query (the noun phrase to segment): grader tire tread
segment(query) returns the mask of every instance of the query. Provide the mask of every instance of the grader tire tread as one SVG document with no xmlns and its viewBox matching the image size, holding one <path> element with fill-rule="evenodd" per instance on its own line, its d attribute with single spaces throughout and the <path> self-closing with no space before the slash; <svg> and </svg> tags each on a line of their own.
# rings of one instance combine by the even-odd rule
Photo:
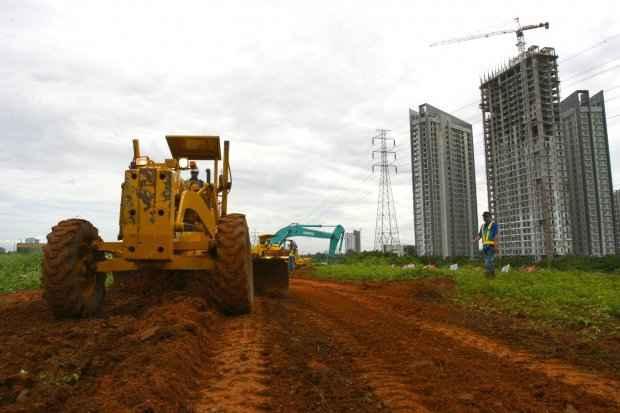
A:
<svg viewBox="0 0 620 413">
<path fill-rule="evenodd" d="M 88 317 L 96 315 L 100 312 L 105 295 L 105 274 L 96 272 L 96 261 L 104 258 L 103 254 L 93 250 L 93 242 L 100 240 L 97 229 L 90 222 L 80 219 L 68 219 L 58 223 L 47 237 L 47 244 L 44 248 L 42 267 L 42 278 L 43 296 L 56 318 L 69 318 Z"/>
<path fill-rule="evenodd" d="M 217 306 L 219 310 L 228 315 L 239 315 L 251 312 L 254 298 L 253 277 L 251 255 L 251 247 L 246 219 L 243 214 L 229 214 L 220 218 L 216 235 L 217 255 L 215 262 L 215 273 L 210 279 L 208 285 L 209 298 Z"/>
</svg>

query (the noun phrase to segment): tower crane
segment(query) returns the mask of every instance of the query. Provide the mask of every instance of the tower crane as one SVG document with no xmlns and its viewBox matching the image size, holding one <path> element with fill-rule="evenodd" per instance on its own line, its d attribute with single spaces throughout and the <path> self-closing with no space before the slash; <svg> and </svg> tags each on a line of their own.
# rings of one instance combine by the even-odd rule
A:
<svg viewBox="0 0 620 413">
<path fill-rule="evenodd" d="M 520 54 L 525 53 L 525 48 L 524 31 L 541 28 L 549 29 L 549 23 L 547 22 L 530 25 L 521 26 L 518 16 L 515 20 L 517 27 L 514 29 L 501 30 L 482 34 L 473 35 L 436 42 L 430 44 L 430 47 L 440 46 L 472 40 L 491 37 L 493 36 L 512 33 L 516 33 L 517 41 L 516 45 L 518 48 Z"/>
</svg>

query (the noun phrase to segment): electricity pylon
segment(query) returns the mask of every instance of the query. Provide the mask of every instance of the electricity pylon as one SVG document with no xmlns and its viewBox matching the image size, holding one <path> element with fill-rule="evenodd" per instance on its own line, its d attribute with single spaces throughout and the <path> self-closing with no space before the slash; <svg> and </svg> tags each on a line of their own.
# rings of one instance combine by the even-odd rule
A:
<svg viewBox="0 0 620 413">
<path fill-rule="evenodd" d="M 377 129 L 377 135 L 372 138 L 372 145 L 378 144 L 378 149 L 372 151 L 372 156 L 373 160 L 378 158 L 378 162 L 372 164 L 372 169 L 373 173 L 378 167 L 380 174 L 375 230 L 374 249 L 386 252 L 397 250 L 400 245 L 399 234 L 394 200 L 391 185 L 390 173 L 393 167 L 395 173 L 397 173 L 397 166 L 393 163 L 396 159 L 396 152 L 388 149 L 388 142 L 390 140 L 392 149 L 395 145 L 395 139 L 387 137 L 388 130 L 382 129 Z"/>
</svg>

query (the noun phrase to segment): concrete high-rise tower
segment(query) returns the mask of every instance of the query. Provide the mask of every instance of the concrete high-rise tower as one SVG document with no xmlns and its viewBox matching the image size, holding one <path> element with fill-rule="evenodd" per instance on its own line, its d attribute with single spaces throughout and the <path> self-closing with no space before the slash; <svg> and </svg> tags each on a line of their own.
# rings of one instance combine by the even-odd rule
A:
<svg viewBox="0 0 620 413">
<path fill-rule="evenodd" d="M 560 132 L 559 81 L 556 55 L 554 49 L 532 46 L 524 53 L 513 59 L 505 66 L 484 77 L 481 83 L 481 106 L 483 121 L 489 209 L 500 228 L 500 247 L 503 255 L 551 256 L 568 254 L 571 250 L 571 242 L 564 147 Z"/>
<path fill-rule="evenodd" d="M 409 109 L 410 122 L 415 239 L 418 255 L 451 257 L 458 256 L 473 256 L 478 250 L 472 239 L 477 230 L 477 206 L 472 125 L 461 120 L 428 104 L 422 104 L 417 112 Z"/>
<path fill-rule="evenodd" d="M 361 252 L 361 230 L 354 230 L 351 232 L 345 233 L 345 239 L 344 237 L 345 247 L 345 252 L 349 252 L 349 251 L 358 253 Z"/>
<path fill-rule="evenodd" d="M 565 145 L 570 207 L 570 216 L 574 255 L 601 256 L 614 254 L 616 250 L 615 237 L 615 225 L 613 201 L 613 191 L 603 91 L 590 97 L 588 90 L 578 90 L 562 101 L 560 106 L 562 127 L 562 135 Z"/>
<path fill-rule="evenodd" d="M 613 195 L 614 201 L 613 201 L 616 220 L 615 225 L 616 250 L 616 254 L 620 254 L 620 190 L 615 190 Z"/>
</svg>

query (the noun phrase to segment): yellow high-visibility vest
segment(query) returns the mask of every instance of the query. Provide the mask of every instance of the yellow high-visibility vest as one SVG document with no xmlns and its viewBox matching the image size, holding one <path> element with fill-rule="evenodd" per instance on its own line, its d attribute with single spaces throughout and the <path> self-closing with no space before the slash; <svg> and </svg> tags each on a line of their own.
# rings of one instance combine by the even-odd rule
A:
<svg viewBox="0 0 620 413">
<path fill-rule="evenodd" d="M 483 245 L 495 245 L 495 240 L 490 238 L 492 226 L 494 225 L 494 222 L 490 222 L 486 227 L 486 229 L 485 230 L 485 225 L 484 223 L 481 227 L 482 241 Z"/>
</svg>

